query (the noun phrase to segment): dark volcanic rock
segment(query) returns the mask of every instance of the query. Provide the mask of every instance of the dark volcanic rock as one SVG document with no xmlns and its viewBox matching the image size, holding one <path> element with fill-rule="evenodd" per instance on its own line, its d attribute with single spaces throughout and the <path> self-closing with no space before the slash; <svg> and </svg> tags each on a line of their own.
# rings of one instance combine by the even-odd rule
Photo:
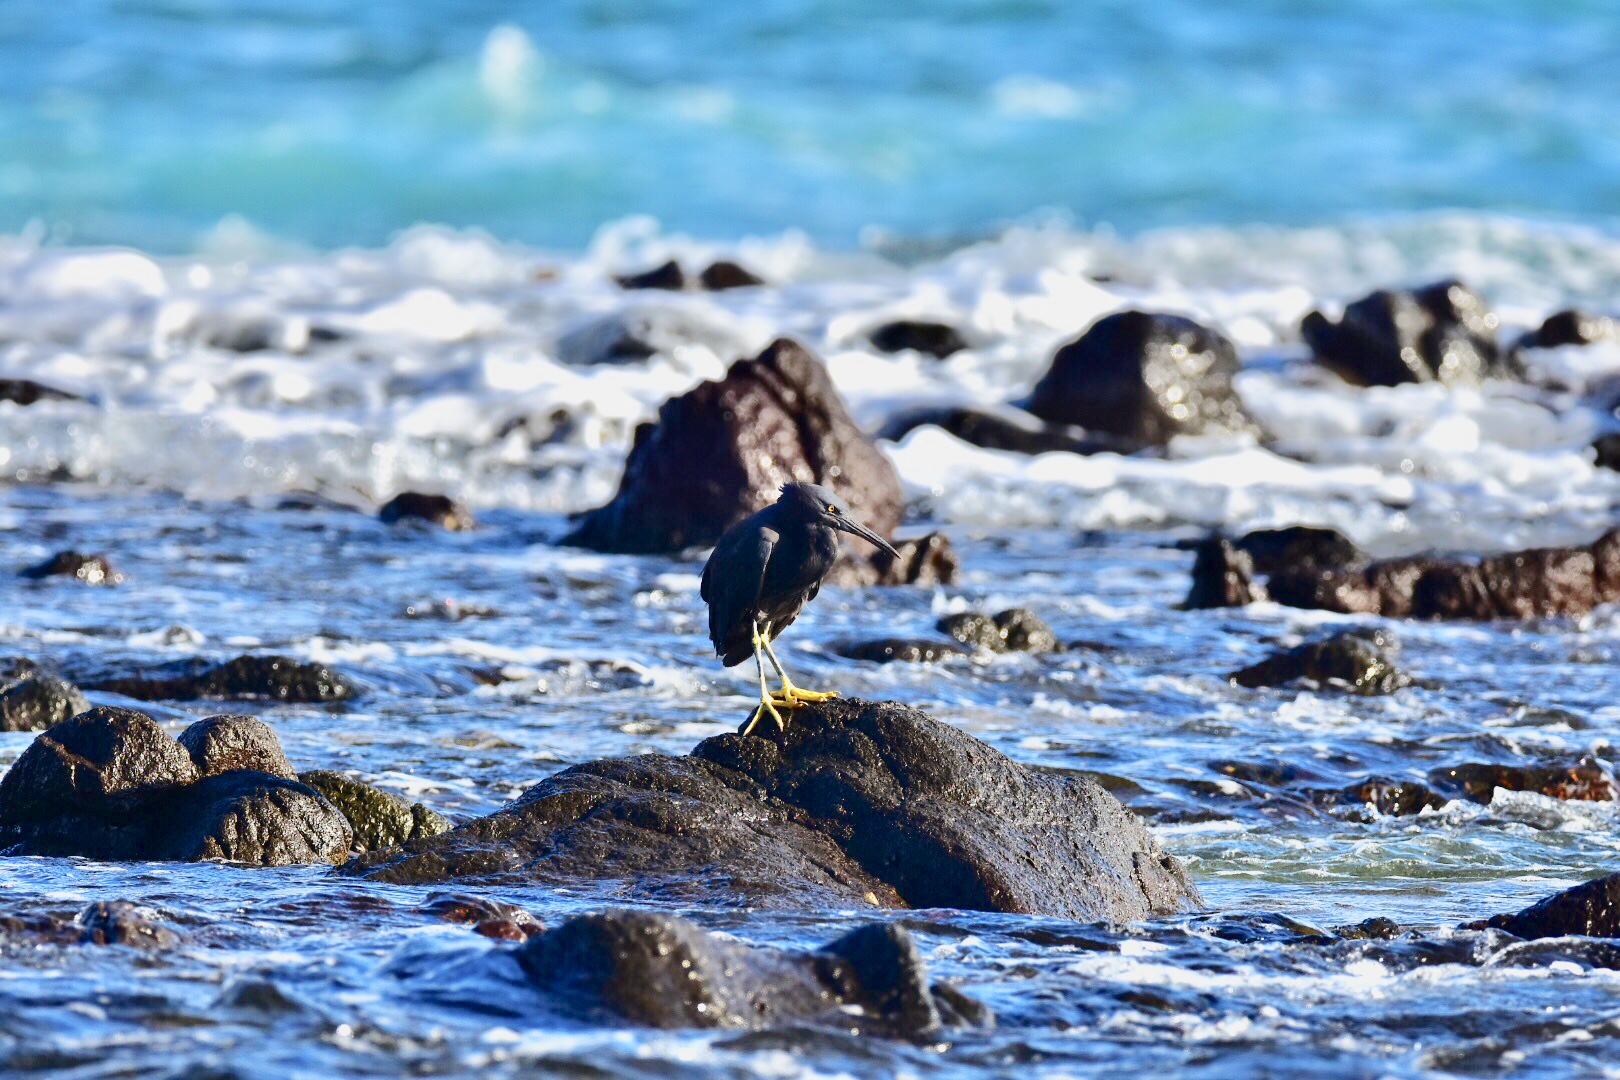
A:
<svg viewBox="0 0 1620 1080">
<path fill-rule="evenodd" d="M 437 525 L 451 531 L 470 531 L 476 528 L 476 520 L 470 511 L 460 503 L 442 494 L 427 494 L 415 492 L 406 492 L 397 495 L 381 507 L 378 514 L 379 520 L 389 525 L 406 521 L 417 521 Z"/>
<path fill-rule="evenodd" d="M 365 783 L 332 771 L 316 770 L 300 774 L 298 780 L 322 793 L 347 818 L 353 830 L 355 849 L 362 853 L 400 845 L 411 839 L 435 835 L 450 830 L 452 822 L 420 803 L 410 803 Z"/>
<path fill-rule="evenodd" d="M 936 322 L 907 320 L 898 320 L 878 326 L 869 333 L 868 337 L 873 347 L 883 352 L 893 353 L 910 350 L 943 359 L 970 346 L 955 327 Z"/>
<path fill-rule="evenodd" d="M 421 910 L 447 922 L 471 925 L 477 934 L 499 940 L 524 941 L 543 931 L 545 927 L 531 913 L 515 905 L 488 898 L 461 894 L 434 894 Z"/>
<path fill-rule="evenodd" d="M 766 280 L 747 268 L 733 261 L 721 259 L 712 263 L 702 271 L 699 277 L 699 283 L 703 289 L 711 291 L 721 291 L 738 288 L 761 286 L 767 284 Z"/>
<path fill-rule="evenodd" d="M 1516 349 L 1538 349 L 1591 344 L 1620 337 L 1620 325 L 1612 318 L 1569 309 L 1549 315 L 1537 329 L 1526 334 L 1514 345 Z"/>
<path fill-rule="evenodd" d="M 1144 446 L 1165 444 L 1175 434 L 1249 430 L 1251 426 L 1231 383 L 1240 366 L 1235 348 L 1224 336 L 1187 318 L 1128 310 L 1099 319 L 1078 339 L 1060 348 L 1026 404 L 1031 413 L 1047 421 L 1079 425 L 1091 431 L 1110 433 Z"/>
<path fill-rule="evenodd" d="M 78 395 L 43 385 L 28 379 L 0 378 L 0 401 L 8 401 L 23 406 L 31 405 L 41 401 L 75 401 L 83 399 Z"/>
<path fill-rule="evenodd" d="M 1254 569 L 1252 557 L 1221 536 L 1211 535 L 1196 547 L 1190 590 L 1181 607 L 1190 610 L 1242 606 L 1267 599 L 1267 589 L 1254 580 Z"/>
<path fill-rule="evenodd" d="M 1060 452 L 1087 454 L 1107 452 L 1130 453 L 1140 448 L 1134 442 L 1106 433 L 1090 433 L 1075 425 L 1045 422 L 1013 406 L 999 406 L 992 410 L 969 407 L 929 407 L 906 410 L 887 421 L 880 433 L 881 438 L 897 441 L 920 426 L 936 426 L 967 443 L 988 449 L 1033 454 Z"/>
<path fill-rule="evenodd" d="M 495 814 L 351 864 L 348 871 L 398 883 L 500 878 L 557 883 L 603 882 L 618 897 L 785 908 L 844 907 L 857 903 L 1047 914 L 1068 918 L 1126 920 L 1182 910 L 1201 901 L 1178 862 L 1161 850 L 1140 821 L 1090 778 L 1029 771 L 975 739 L 900 704 L 834 700 L 794 711 L 789 731 L 712 737 L 683 759 L 651 755 L 578 765 L 547 779 Z"/>
<path fill-rule="evenodd" d="M 1370 805 L 1380 814 L 1391 816 L 1405 816 L 1419 813 L 1425 809 L 1440 809 L 1448 800 L 1420 782 L 1372 777 L 1343 789 L 1323 791 L 1319 790 L 1308 793 L 1320 804 L 1328 806 L 1347 806 L 1358 807 Z"/>
<path fill-rule="evenodd" d="M 339 861 L 351 852 L 351 829 L 341 813 L 314 789 L 283 777 L 241 768 L 202 777 L 187 748 L 168 736 L 148 715 L 130 710 L 99 707 L 59 724 L 37 737 L 0 781 L 0 844 L 16 854 L 135 860 L 223 859 L 260 866 Z M 244 725 L 204 721 L 188 730 L 193 749 L 215 766 L 232 752 L 283 759 L 278 745 L 243 742 Z"/>
<path fill-rule="evenodd" d="M 945 533 L 935 532 L 916 539 L 893 541 L 900 556 L 898 560 L 882 551 L 871 551 L 859 540 L 844 544 L 841 556 L 826 580 L 826 584 L 838 586 L 954 585 L 960 571 L 960 560 Z"/>
<path fill-rule="evenodd" d="M 195 722 L 178 736 L 177 741 L 187 751 L 201 778 L 235 770 L 247 770 L 266 773 L 286 779 L 298 779 L 296 772 L 286 757 L 275 735 L 263 721 L 247 715 L 218 715 Z"/>
<path fill-rule="evenodd" d="M 86 554 L 74 551 L 62 551 L 42 562 L 21 571 L 21 577 L 37 580 L 57 576 L 71 577 L 86 584 L 97 585 L 116 585 L 124 582 L 124 575 L 116 571 L 105 556 Z"/>
<path fill-rule="evenodd" d="M 886 638 L 860 642 L 846 643 L 838 647 L 838 653 L 846 658 L 883 664 L 893 662 L 931 663 L 951 657 L 969 654 L 969 650 L 954 642 L 921 639 Z"/>
<path fill-rule="evenodd" d="M 1600 467 L 1620 471 L 1620 433 L 1607 433 L 1596 438 L 1592 444 L 1595 462 Z"/>
<path fill-rule="evenodd" d="M 1435 769 L 1429 775 L 1429 781 L 1438 789 L 1451 792 L 1475 802 L 1489 803 L 1496 789 L 1534 792 L 1554 798 L 1581 801 L 1613 801 L 1620 798 L 1620 789 L 1609 770 L 1595 762 L 1588 761 L 1570 765 L 1513 765 L 1489 763 L 1469 763 Z"/>
<path fill-rule="evenodd" d="M 686 288 L 687 282 L 685 272 L 677 261 L 671 260 L 661 265 L 636 274 L 618 276 L 614 279 L 621 288 L 628 290 L 649 289 L 677 291 Z"/>
<path fill-rule="evenodd" d="M 1554 894 L 1517 913 L 1495 916 L 1468 927 L 1501 929 L 1525 939 L 1538 939 L 1573 935 L 1620 939 L 1620 874 L 1611 874 Z"/>
<path fill-rule="evenodd" d="M 1600 604 L 1620 601 L 1620 530 L 1611 530 L 1588 547 L 1535 549 L 1490 556 L 1474 562 L 1427 556 L 1383 560 L 1355 569 L 1312 569 L 1275 573 L 1266 584 L 1271 599 L 1288 606 L 1399 617 L 1488 620 L 1581 616 Z"/>
<path fill-rule="evenodd" d="M 220 860 L 262 866 L 341 862 L 351 854 L 353 832 L 344 816 L 316 790 L 299 782 L 261 772 L 232 771 L 203 779 L 185 790 L 181 804 L 185 812 L 176 814 L 166 823 L 158 823 L 152 840 L 151 857 L 182 861 Z"/>
<path fill-rule="evenodd" d="M 1496 337 L 1497 319 L 1483 299 L 1459 282 L 1446 281 L 1411 291 L 1377 291 L 1347 306 L 1341 321 L 1335 324 L 1315 310 L 1304 318 L 1300 328 L 1317 361 L 1354 385 L 1391 386 L 1412 382 L 1470 383 L 1501 372 L 1501 358 Z"/>
<path fill-rule="evenodd" d="M 320 664 L 300 662 L 284 656 L 242 656 L 212 667 L 201 661 L 168 667 L 147 675 L 110 679 L 86 684 L 89 689 L 114 692 L 143 701 L 238 700 L 264 699 L 285 702 L 310 703 L 344 700 L 354 695 L 353 687 L 338 673 Z"/>
<path fill-rule="evenodd" d="M 808 480 L 830 486 L 846 500 L 852 513 L 879 534 L 889 538 L 899 523 L 903 504 L 898 474 L 873 441 L 856 426 L 818 359 L 797 343 L 781 338 L 754 359 L 736 362 L 721 381 L 707 382 L 661 405 L 657 422 L 638 427 L 617 495 L 608 505 L 586 513 L 565 542 L 597 550 L 624 553 L 668 552 L 715 542 L 728 526 L 775 500 L 782 483 Z"/>
<path fill-rule="evenodd" d="M 1335 529 L 1309 526 L 1292 526 L 1287 528 L 1258 530 L 1245 534 L 1234 545 L 1251 557 L 1255 573 L 1267 574 L 1321 567 L 1342 568 L 1364 564 L 1368 558 L 1351 540 Z"/>
<path fill-rule="evenodd" d="M 39 672 L 11 682 L 0 693 L 0 731 L 42 731 L 87 710 L 90 704 L 76 686 L 57 678 Z"/>
<path fill-rule="evenodd" d="M 945 617 L 938 622 L 937 628 L 962 644 L 992 652 L 1025 652 L 1040 653 L 1058 650 L 1060 646 L 1049 626 L 1034 613 L 1022 608 L 1011 608 L 991 617 L 976 613 L 961 613 Z"/>
<path fill-rule="evenodd" d="M 81 941 L 86 944 L 121 945 L 144 949 L 168 949 L 180 944 L 180 936 L 155 918 L 153 914 L 129 900 L 96 901 L 77 913 L 74 922 L 81 932 Z"/>
<path fill-rule="evenodd" d="M 1379 632 L 1345 631 L 1319 641 L 1309 642 L 1277 654 L 1231 674 L 1228 679 L 1237 685 L 1250 688 L 1278 686 L 1298 680 L 1305 680 L 1319 685 L 1339 687 L 1358 694 L 1387 694 L 1409 684 L 1410 680 L 1395 666 L 1391 639 Z"/>
<path fill-rule="evenodd" d="M 945 1027 L 989 1023 L 989 1011 L 956 993 L 936 994 L 910 933 L 900 926 L 877 924 L 861 927 L 812 954 L 751 946 L 711 935 L 684 919 L 656 912 L 609 911 L 579 917 L 531 939 L 517 954 L 531 980 L 569 1014 L 590 1022 L 627 1023 L 665 1029 L 695 1028 L 756 1029 L 807 1022 L 876 1035 L 933 1041 Z"/>
</svg>

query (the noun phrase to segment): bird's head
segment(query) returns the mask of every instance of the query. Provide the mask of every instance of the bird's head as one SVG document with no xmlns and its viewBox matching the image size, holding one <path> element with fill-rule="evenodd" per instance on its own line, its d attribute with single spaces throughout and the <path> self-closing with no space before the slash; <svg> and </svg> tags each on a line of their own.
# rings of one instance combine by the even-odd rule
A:
<svg viewBox="0 0 1620 1080">
<path fill-rule="evenodd" d="M 792 483 L 783 485 L 778 503 L 790 506 L 810 521 L 859 537 L 896 558 L 900 557 L 898 551 L 888 542 L 850 515 L 844 501 L 829 489 L 821 485 L 806 483 Z"/>
</svg>

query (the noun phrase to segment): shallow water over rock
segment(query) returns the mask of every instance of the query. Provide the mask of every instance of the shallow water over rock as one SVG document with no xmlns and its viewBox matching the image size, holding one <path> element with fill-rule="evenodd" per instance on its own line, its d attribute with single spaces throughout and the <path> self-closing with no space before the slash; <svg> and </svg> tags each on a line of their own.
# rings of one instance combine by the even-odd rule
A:
<svg viewBox="0 0 1620 1080">
<path fill-rule="evenodd" d="M 0 858 L 0 939 L 10 976 L 0 983 L 0 1062 L 9 1070 L 221 1068 L 244 1057 L 278 1074 L 441 1075 L 591 1067 L 631 1075 L 665 1075 L 674 1062 L 699 1074 L 1161 1068 L 1224 1075 L 1249 1069 L 1418 1072 L 1511 1070 L 1525 1056 L 1550 1069 L 1595 1069 L 1619 1050 L 1611 1020 L 1616 976 L 1592 950 L 1545 941 L 1528 951 L 1498 931 L 1456 931 L 1456 924 L 1518 909 L 1614 865 L 1616 804 L 1497 789 L 1400 817 L 1313 795 L 1378 777 L 1422 782 L 1461 766 L 1567 767 L 1612 759 L 1613 676 L 1620 626 L 1606 608 L 1573 623 L 1398 623 L 1401 667 L 1413 683 L 1374 697 L 1307 683 L 1245 690 L 1227 675 L 1296 644 L 1384 621 L 1267 605 L 1184 612 L 1195 531 L 1100 533 L 951 526 L 965 572 L 952 588 L 827 589 L 778 647 L 800 682 L 919 706 L 1036 769 L 1090 774 L 1141 815 L 1197 882 L 1208 910 L 1119 927 L 972 911 L 754 911 L 664 903 L 664 909 L 749 944 L 812 952 L 867 921 L 893 921 L 911 931 L 930 978 L 993 1010 L 996 1026 L 952 1027 L 930 1045 L 845 1034 L 819 1023 L 759 1031 L 657 1032 L 581 1020 L 525 975 L 512 943 L 482 935 L 436 887 L 382 884 L 311 866 L 248 870 L 221 865 Z M 679 755 L 747 718 L 752 676 L 712 662 L 696 593 L 697 557 L 609 557 L 554 547 L 561 517 L 482 509 L 478 531 L 402 530 L 338 508 L 284 510 L 65 486 L 0 490 L 9 561 L 25 567 L 67 544 L 109 554 L 127 578 L 116 591 L 0 574 L 0 646 L 84 687 L 171 663 L 274 654 L 335 669 L 355 690 L 341 701 L 136 701 L 87 688 L 92 705 L 141 707 L 175 735 L 196 719 L 225 711 L 263 717 L 296 770 L 333 769 L 457 820 L 489 813 L 541 779 L 580 762 L 647 752 Z M 843 659 L 838 646 L 873 632 L 932 639 L 943 616 L 1024 607 L 1048 623 L 1062 650 L 963 654 L 928 665 Z M 611 889 L 504 884 L 476 894 L 522 908 L 548 927 L 619 902 Z M 135 900 L 166 933 L 147 947 L 82 943 L 70 920 L 91 902 Z M 0 733 L 0 758 L 11 762 L 36 736 Z M 408 617 L 409 611 L 458 610 L 464 619 Z M 1381 917 L 1397 928 L 1345 930 Z"/>
</svg>

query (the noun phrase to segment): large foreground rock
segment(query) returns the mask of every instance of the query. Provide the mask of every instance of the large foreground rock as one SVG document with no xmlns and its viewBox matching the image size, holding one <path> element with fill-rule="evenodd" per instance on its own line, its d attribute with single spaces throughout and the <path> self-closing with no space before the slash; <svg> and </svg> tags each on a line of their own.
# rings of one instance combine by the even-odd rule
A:
<svg viewBox="0 0 1620 1080">
<path fill-rule="evenodd" d="M 901 519 L 903 497 L 897 472 L 875 443 L 856 425 L 819 360 L 798 343 L 780 338 L 754 359 L 736 362 L 722 380 L 705 383 L 661 406 L 657 420 L 638 427 L 618 492 L 610 504 L 584 514 L 565 542 L 602 551 L 626 553 L 670 552 L 715 542 L 728 526 L 775 500 L 782 483 L 811 480 L 831 487 L 845 499 L 854 515 L 888 539 Z"/>
<path fill-rule="evenodd" d="M 615 896 L 645 900 L 790 908 L 837 906 L 938 907 L 1039 914 L 1091 920 L 1128 920 L 1195 907 L 1201 899 L 1178 862 L 1159 847 L 1140 820 L 1091 779 L 1030 771 L 979 741 L 900 704 L 836 700 L 797 711 L 786 734 L 761 727 L 754 736 L 724 735 L 706 740 L 685 758 L 650 755 L 577 765 L 546 780 L 500 811 L 446 833 L 361 859 L 346 869 L 384 881 L 410 883 L 504 879 L 578 885 L 592 881 Z"/>
<path fill-rule="evenodd" d="M 932 1040 L 948 1026 L 987 1025 L 990 1011 L 948 987 L 931 986 L 911 933 L 899 926 L 875 924 L 858 928 L 812 954 L 751 946 L 712 935 L 684 919 L 654 912 L 610 911 L 578 917 L 530 939 L 517 953 L 524 971 L 560 1010 L 586 1022 L 632 1024 L 660 1028 L 762 1029 L 789 1023 L 819 1023 L 860 1033 Z"/>
<path fill-rule="evenodd" d="M 35 739 L 0 780 L 0 844 L 12 854 L 83 857 L 114 860 L 218 860 L 262 866 L 341 862 L 354 851 L 355 830 L 343 813 L 315 787 L 299 782 L 270 728 L 251 716 L 220 716 L 198 721 L 174 740 L 147 714 L 128 709 L 95 708 L 54 726 Z"/>
<path fill-rule="evenodd" d="M 1363 386 L 1393 386 L 1410 382 L 1476 383 L 1482 378 L 1503 373 L 1502 357 L 1497 341 L 1498 320 L 1483 299 L 1460 282 L 1449 280 L 1414 290 L 1380 290 L 1350 304 L 1337 324 L 1315 310 L 1305 316 L 1300 328 L 1317 361 L 1353 384 Z"/>
<path fill-rule="evenodd" d="M 1231 382 L 1240 365 L 1234 346 L 1224 336 L 1187 318 L 1167 314 L 1126 311 L 1107 316 L 1094 323 L 1080 338 L 1060 348 L 1026 404 L 1029 411 L 1040 419 L 1115 435 L 1142 446 L 1165 444 L 1173 435 L 1246 430 L 1251 427 Z"/>
</svg>

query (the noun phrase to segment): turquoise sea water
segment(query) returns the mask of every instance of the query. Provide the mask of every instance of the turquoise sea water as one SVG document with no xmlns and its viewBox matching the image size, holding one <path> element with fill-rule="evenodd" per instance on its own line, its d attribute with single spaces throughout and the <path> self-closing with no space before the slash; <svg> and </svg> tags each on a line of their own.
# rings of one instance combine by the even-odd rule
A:
<svg viewBox="0 0 1620 1080">
<path fill-rule="evenodd" d="M 1605 0 L 1434 0 L 1067 3 L 993 0 L 878 5 L 845 0 L 758 0 L 747 5 L 615 0 L 487 1 L 417 4 L 313 0 L 10 0 L 0 21 L 0 232 L 42 228 L 55 241 L 128 243 L 155 250 L 190 250 L 231 214 L 270 234 L 323 247 L 375 243 L 419 220 L 484 227 L 501 238 L 573 248 L 612 218 L 651 213 L 670 229 L 716 239 L 802 228 L 821 244 L 848 246 L 870 225 L 908 236 L 959 237 L 1050 211 L 1127 231 L 1193 223 L 1312 223 L 1443 208 L 1481 209 L 1539 218 L 1609 221 L 1620 212 L 1620 10 Z"/>
</svg>

